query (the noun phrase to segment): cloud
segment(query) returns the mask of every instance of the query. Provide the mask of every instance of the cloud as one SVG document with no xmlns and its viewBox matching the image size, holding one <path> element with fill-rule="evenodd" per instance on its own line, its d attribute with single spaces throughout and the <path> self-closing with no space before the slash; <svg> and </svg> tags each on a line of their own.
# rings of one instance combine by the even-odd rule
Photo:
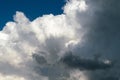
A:
<svg viewBox="0 0 120 80">
<path fill-rule="evenodd" d="M 0 70 L 1 74 L 0 78 L 7 80 L 6 76 L 7 77 L 11 79 L 15 77 L 19 79 L 28 80 L 46 80 L 50 79 L 51 80 L 56 79 L 55 76 L 58 76 L 57 78 L 61 78 L 59 76 L 60 75 L 62 74 L 68 76 L 69 70 L 68 72 L 64 72 L 65 69 L 63 69 L 60 67 L 56 66 L 54 67 L 44 66 L 44 68 L 40 68 L 42 67 L 37 65 L 39 64 L 35 62 L 32 56 L 33 53 L 38 53 L 41 51 L 43 51 L 47 53 L 48 54 L 44 54 L 45 58 L 49 64 L 56 62 L 57 59 L 64 54 L 64 53 L 67 49 L 67 46 L 65 45 L 71 45 L 70 41 L 79 41 L 80 39 L 83 35 L 83 33 L 82 32 L 79 36 L 79 39 L 76 35 L 76 30 L 81 28 L 80 24 L 78 23 L 74 17 L 77 14 L 71 14 L 69 15 L 67 6 L 71 6 L 74 4 L 76 9 L 69 9 L 76 12 L 79 8 L 81 12 L 82 8 L 84 7 L 80 8 L 82 7 L 77 8 L 77 6 L 82 5 L 82 3 L 76 0 L 75 3 L 72 1 L 68 2 L 65 7 L 64 12 L 63 14 L 54 16 L 55 15 L 50 14 L 48 15 L 44 15 L 41 17 L 39 17 L 32 21 L 29 20 L 22 12 L 18 11 L 17 11 L 15 16 L 14 14 L 14 21 L 8 22 L 2 31 L 0 31 L 0 37 L 1 35 L 0 42 L 1 40 L 0 47 Z M 51 74 L 45 70 L 52 72 L 52 70 L 55 70 L 56 72 L 52 74 Z M 56 75 L 57 72 L 59 75 Z M 85 5 L 84 1 L 83 4 Z"/>
<path fill-rule="evenodd" d="M 120 76 L 119 66 L 119 51 L 119 40 L 120 42 L 119 33 L 119 16 L 120 18 L 119 11 L 119 2 L 116 2 L 116 0 L 110 0 L 112 1 L 104 0 L 97 0 L 99 1 L 91 0 L 68 0 L 63 9 L 65 13 L 58 15 L 54 16 L 53 14 L 45 15 L 41 17 L 36 18 L 35 20 L 31 21 L 27 18 L 23 12 L 17 11 L 13 21 L 6 23 L 3 30 L 1 31 L 0 32 L 0 79 L 3 80 L 13 79 L 18 80 L 99 80 L 103 79 L 106 80 L 110 78 L 111 75 L 113 79 L 118 80 L 119 74 Z M 64 64 L 60 65 L 56 63 L 59 59 L 65 55 L 67 51 L 72 51 L 75 56 L 81 57 L 84 59 L 89 59 L 93 58 L 96 53 L 102 55 L 100 59 L 100 60 L 104 60 L 109 59 L 113 61 L 118 61 L 110 70 L 102 70 L 90 71 L 84 70 L 86 71 L 81 71 L 77 69 L 66 69 Z M 33 54 L 39 54 L 41 57 L 36 60 L 33 58 Z M 39 61 L 40 60 L 39 64 L 37 61 Z M 43 64 L 43 63 L 47 63 L 48 64 Z M 113 6 L 110 5 L 115 5 Z"/>
<path fill-rule="evenodd" d="M 1 80 L 26 80 L 24 78 L 16 76 L 12 75 L 14 76 L 5 76 L 1 74 L 0 77 Z"/>
<path fill-rule="evenodd" d="M 107 59 L 111 59 L 115 64 L 113 68 L 107 71 L 100 71 L 90 72 L 91 80 L 100 80 L 104 78 L 106 80 L 111 76 L 115 77 L 116 79 L 116 80 L 120 79 L 119 78 L 120 73 L 119 75 L 120 70 L 118 68 L 120 63 L 119 60 L 119 54 L 120 50 L 118 49 L 119 47 L 120 41 L 119 41 L 120 39 L 118 35 L 120 34 L 118 30 L 120 30 L 120 28 L 118 27 L 120 24 L 118 22 L 120 18 L 119 10 L 119 2 L 116 0 L 110 0 L 112 1 L 106 0 L 97 0 L 99 1 L 91 0 L 86 0 L 86 3 L 88 3 L 88 6 L 92 6 L 89 8 L 91 8 L 94 13 L 94 14 L 92 13 L 94 17 L 94 19 L 90 17 L 93 21 L 89 23 L 91 23 L 92 24 L 81 23 L 81 25 L 88 27 L 90 27 L 88 33 L 85 35 L 84 36 L 85 44 L 81 47 L 79 44 L 78 46 L 74 51 L 80 56 L 84 57 L 85 58 L 92 58 L 94 54 L 100 54 L 102 55 L 100 59 L 104 59 L 103 60 L 107 58 Z M 83 54 L 78 54 L 81 52 Z M 106 76 L 103 74 L 107 74 Z"/>
<path fill-rule="evenodd" d="M 60 62 L 64 63 L 66 65 L 70 68 L 74 69 L 78 69 L 82 71 L 83 70 L 89 70 L 87 71 L 92 70 L 90 71 L 99 70 L 111 69 L 109 68 L 113 67 L 113 63 L 111 61 L 107 60 L 103 61 L 95 59 L 83 59 L 78 57 L 74 55 L 73 54 L 72 52 L 68 52 L 68 54 L 67 52 L 65 56 L 61 58 Z"/>
</svg>

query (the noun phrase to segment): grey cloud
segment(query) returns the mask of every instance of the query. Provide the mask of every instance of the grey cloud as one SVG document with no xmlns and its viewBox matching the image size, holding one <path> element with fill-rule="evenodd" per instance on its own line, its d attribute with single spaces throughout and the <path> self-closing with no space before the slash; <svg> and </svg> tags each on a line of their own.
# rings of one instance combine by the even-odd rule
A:
<svg viewBox="0 0 120 80">
<path fill-rule="evenodd" d="M 62 62 L 69 67 L 74 69 L 87 70 L 92 70 L 90 71 L 99 70 L 104 70 L 109 69 L 113 67 L 113 64 L 111 63 L 106 63 L 103 61 L 98 60 L 94 59 L 81 59 L 80 57 L 76 56 L 69 52 L 70 53 L 66 54 L 63 58 L 62 57 L 60 61 Z"/>
<path fill-rule="evenodd" d="M 106 71 L 102 72 L 99 71 L 91 72 L 91 78 L 92 76 L 91 80 L 103 80 L 103 77 L 106 80 L 107 80 L 111 77 L 108 77 L 112 75 L 111 79 L 116 80 L 118 80 L 120 75 L 120 71 L 118 67 L 120 66 L 120 60 L 119 62 L 120 54 L 120 48 L 119 50 L 120 44 L 120 36 L 119 38 L 120 32 L 120 13 L 120 2 L 117 0 L 87 0 L 85 1 L 89 4 L 87 5 L 93 6 L 89 8 L 91 8 L 91 9 L 94 13 L 91 18 L 91 16 L 91 14 L 89 15 L 89 13 L 87 14 L 78 15 L 80 14 L 78 12 L 77 16 L 79 17 L 78 21 L 81 22 L 81 16 L 85 16 L 86 17 L 81 25 L 85 26 L 85 28 L 89 30 L 85 36 L 82 38 L 84 38 L 83 45 L 77 45 L 74 51 L 76 54 L 82 57 L 87 58 L 93 58 L 94 54 L 102 54 L 101 59 L 109 59 L 115 61 L 115 66 L 108 72 Z M 106 72 L 107 76 L 106 77 L 103 73 Z M 99 77 L 94 77 L 97 75 Z M 92 8 L 94 6 L 96 8 Z"/>
<path fill-rule="evenodd" d="M 63 80 L 65 77 L 67 79 L 69 76 L 69 71 L 67 68 L 66 70 L 64 66 L 63 68 L 64 65 L 57 63 L 51 63 L 51 64 L 47 62 L 46 58 L 38 54 L 33 54 L 33 58 L 34 58 L 38 65 L 35 65 L 34 67 L 34 71 L 40 75 L 46 76 L 50 79 L 48 80 Z"/>
</svg>

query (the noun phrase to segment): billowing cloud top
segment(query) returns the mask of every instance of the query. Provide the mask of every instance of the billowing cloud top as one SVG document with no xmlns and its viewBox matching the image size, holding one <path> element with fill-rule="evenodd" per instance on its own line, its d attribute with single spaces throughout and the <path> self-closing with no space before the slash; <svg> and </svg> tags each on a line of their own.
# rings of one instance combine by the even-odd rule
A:
<svg viewBox="0 0 120 80">
<path fill-rule="evenodd" d="M 103 57 L 100 59 L 104 60 L 107 58 L 111 59 L 115 59 L 116 55 L 120 55 L 117 53 L 120 52 L 116 46 L 120 46 L 116 44 L 112 38 L 114 37 L 115 41 L 118 42 L 118 36 L 119 32 L 117 27 L 113 28 L 113 26 L 117 26 L 118 27 L 119 23 L 115 22 L 119 20 L 114 19 L 120 15 L 114 12 L 117 12 L 108 10 L 113 8 L 113 9 L 118 7 L 119 6 L 115 6 L 110 8 L 110 5 L 105 5 L 104 1 L 100 1 L 100 0 L 97 2 L 93 0 L 88 1 L 82 0 L 69 0 L 64 7 L 64 13 L 60 15 L 55 16 L 51 14 L 36 18 L 35 20 L 31 21 L 25 16 L 23 12 L 17 11 L 15 16 L 14 14 L 14 20 L 15 21 L 6 23 L 5 27 L 4 28 L 0 33 L 0 80 L 88 80 L 92 79 L 99 80 L 103 79 L 106 80 L 112 75 L 114 79 L 112 80 L 118 80 L 118 76 L 120 75 L 120 71 L 118 70 L 119 62 L 118 62 L 116 66 L 110 70 L 109 69 L 109 74 L 107 76 L 103 77 L 103 73 L 106 73 L 106 71 L 102 72 L 103 71 L 95 71 L 93 72 L 89 71 L 85 71 L 65 69 L 64 65 L 59 66 L 58 64 L 54 65 L 49 65 L 56 63 L 60 57 L 64 55 L 66 51 L 70 51 L 74 52 L 74 54 L 78 56 L 82 56 L 84 58 L 92 58 L 95 53 L 103 52 L 102 53 Z M 47 65 L 42 64 L 38 64 L 32 57 L 33 53 L 36 53 L 40 55 L 43 55 L 45 59 L 48 63 Z M 113 56 L 111 56 L 115 50 L 119 51 Z M 115 3 L 115 1 L 111 0 L 113 1 L 109 2 L 111 4 Z M 104 54 L 104 52 L 109 53 L 110 51 L 110 54 Z M 104 10 L 103 6 L 107 7 Z M 107 10 L 108 14 L 107 16 L 106 12 Z M 113 75 L 115 72 L 116 76 Z M 106 15 L 104 18 L 104 14 Z M 101 25 L 101 21 L 103 22 Z M 119 56 L 117 59 L 119 60 Z M 98 77 L 94 76 L 97 75 Z M 108 2 L 108 0 L 105 1 Z M 111 22 L 110 24 L 108 23 Z M 116 37 L 113 36 L 115 35 Z M 91 56 L 86 56 L 89 55 Z M 100 79 L 95 79 L 98 78 Z"/>
</svg>

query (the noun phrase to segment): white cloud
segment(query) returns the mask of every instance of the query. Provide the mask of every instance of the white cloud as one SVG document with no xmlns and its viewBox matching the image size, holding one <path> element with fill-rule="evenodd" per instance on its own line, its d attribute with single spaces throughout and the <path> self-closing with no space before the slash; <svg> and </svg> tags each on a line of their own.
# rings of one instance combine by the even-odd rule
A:
<svg viewBox="0 0 120 80">
<path fill-rule="evenodd" d="M 67 49 L 66 44 L 68 46 L 72 44 L 71 41 L 77 42 L 79 41 L 83 34 L 82 32 L 79 36 L 79 39 L 76 35 L 76 29 L 81 29 L 81 28 L 80 24 L 76 22 L 76 18 L 74 16 L 77 14 L 71 14 L 78 10 L 78 6 L 80 2 L 76 0 L 74 1 L 75 0 L 68 2 L 66 6 L 65 7 L 65 11 L 64 9 L 65 14 L 57 15 L 55 16 L 51 14 L 49 15 L 44 15 L 41 17 L 36 18 L 36 19 L 31 22 L 24 14 L 24 13 L 17 11 L 15 16 L 14 14 L 14 22 L 8 22 L 4 28 L 0 33 L 0 80 L 48 80 L 49 78 L 49 74 L 48 76 L 44 75 L 40 75 L 42 74 L 42 72 L 36 73 L 34 69 L 35 66 L 37 66 L 37 63 L 34 63 L 33 59 L 32 58 L 32 54 L 37 51 L 44 51 L 50 54 L 47 56 L 46 57 L 49 63 L 50 62 L 56 62 L 57 58 L 55 57 L 59 57 L 61 54 L 59 54 L 63 52 Z M 80 7 L 82 11 L 82 9 L 84 6 L 83 4 L 83 7 Z M 58 68 L 58 72 L 60 72 L 59 70 L 59 66 Z M 51 76 L 54 77 L 55 77 L 55 75 Z"/>
<path fill-rule="evenodd" d="M 76 71 L 72 71 L 70 74 L 70 78 L 67 79 L 69 80 L 90 80 L 88 78 L 85 74 L 85 72 L 82 72 L 78 70 L 74 70 Z"/>
<path fill-rule="evenodd" d="M 15 76 L 14 75 L 10 76 L 8 74 L 8 76 L 0 74 L 0 80 L 25 80 L 23 77 Z"/>
</svg>

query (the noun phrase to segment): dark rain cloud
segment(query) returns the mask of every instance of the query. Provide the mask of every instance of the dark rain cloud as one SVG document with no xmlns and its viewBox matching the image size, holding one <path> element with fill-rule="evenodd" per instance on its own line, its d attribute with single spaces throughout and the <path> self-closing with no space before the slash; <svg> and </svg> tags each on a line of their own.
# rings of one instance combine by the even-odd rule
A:
<svg viewBox="0 0 120 80">
<path fill-rule="evenodd" d="M 91 70 L 89 71 L 100 70 L 105 70 L 113 67 L 113 65 L 110 61 L 110 63 L 106 63 L 103 61 L 98 60 L 94 59 L 81 59 L 80 57 L 76 56 L 71 53 L 70 53 L 66 55 L 62 58 L 61 58 L 60 62 L 64 63 L 64 64 L 70 68 L 82 70 L 89 70 L 87 71 Z"/>
<path fill-rule="evenodd" d="M 101 59 L 110 59 L 115 62 L 115 66 L 109 70 L 109 72 L 105 70 L 104 72 L 99 71 L 89 72 L 91 73 L 90 78 L 91 76 L 91 80 L 110 80 L 110 78 L 113 80 L 118 80 L 118 79 L 120 75 L 120 69 L 119 71 L 120 63 L 120 44 L 120 10 L 120 1 L 116 0 L 86 0 L 88 5 L 90 6 L 90 10 L 88 10 L 88 13 L 84 14 L 79 14 L 78 12 L 78 17 L 84 16 L 83 23 L 80 24 L 84 26 L 84 27 L 89 30 L 85 36 L 83 37 L 84 39 L 82 47 L 81 45 L 76 46 L 76 48 L 74 50 L 75 53 L 80 56 L 86 58 L 93 58 L 95 54 L 100 54 L 101 56 L 100 60 Z M 105 72 L 107 75 L 106 77 L 103 73 Z M 94 13 L 89 12 L 91 11 L 94 11 Z M 78 22 L 79 21 L 81 22 L 81 18 L 80 21 L 78 18 Z M 99 77 L 94 77 L 97 75 Z M 113 77 L 111 78 L 110 76 L 112 75 Z"/>
</svg>

